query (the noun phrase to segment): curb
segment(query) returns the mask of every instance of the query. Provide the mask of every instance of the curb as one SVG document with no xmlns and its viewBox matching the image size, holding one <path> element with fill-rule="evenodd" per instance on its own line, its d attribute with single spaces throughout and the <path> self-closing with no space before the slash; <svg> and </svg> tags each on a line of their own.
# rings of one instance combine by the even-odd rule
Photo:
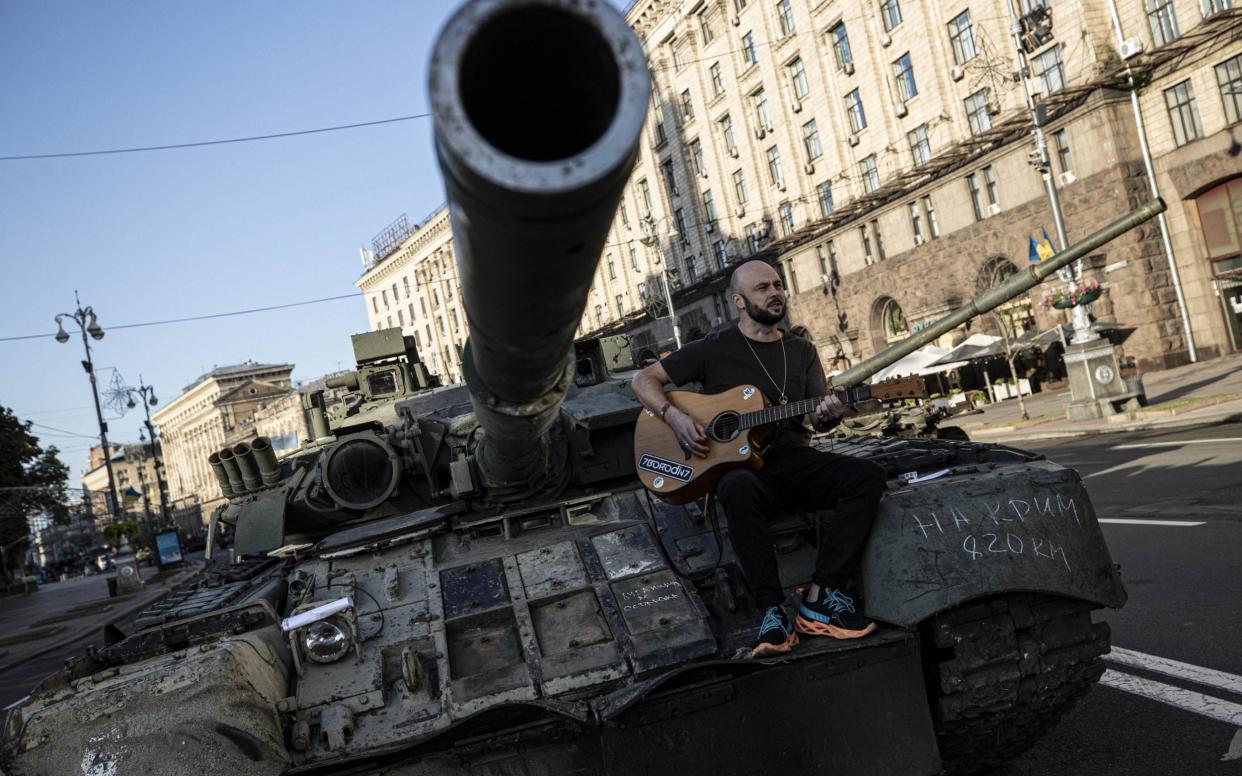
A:
<svg viewBox="0 0 1242 776">
<path fill-rule="evenodd" d="M 1242 422 L 1242 416 L 1233 412 L 1195 418 L 1182 416 L 1114 424 L 1104 428 L 1093 428 L 1081 430 L 1062 430 L 1034 431 L 1027 433 L 1015 432 L 1011 429 L 994 431 L 982 430 L 971 432 L 971 438 L 980 441 L 1029 441 L 1053 439 L 1065 439 L 1116 433 L 1151 430 L 1174 429 L 1221 425 Z"/>
<path fill-rule="evenodd" d="M 173 588 L 194 574 L 200 573 L 204 567 L 194 566 L 179 574 L 168 578 L 166 588 L 150 598 L 133 602 L 131 606 L 121 609 L 99 623 L 97 627 L 101 628 L 127 618 L 162 599 L 172 592 Z M 88 629 L 77 631 L 58 641 L 44 645 L 38 650 L 18 659 L 12 663 L 0 666 L 0 674 L 7 672 L 49 651 L 57 650 L 91 636 L 95 631 L 95 626 Z"/>
</svg>

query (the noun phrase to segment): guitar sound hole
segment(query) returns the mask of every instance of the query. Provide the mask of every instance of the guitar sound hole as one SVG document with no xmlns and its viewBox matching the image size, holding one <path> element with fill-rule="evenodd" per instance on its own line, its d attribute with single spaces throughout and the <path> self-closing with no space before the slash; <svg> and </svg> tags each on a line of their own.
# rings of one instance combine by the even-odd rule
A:
<svg viewBox="0 0 1242 776">
<path fill-rule="evenodd" d="M 727 442 L 736 438 L 740 431 L 740 416 L 738 412 L 729 411 L 719 415 L 711 422 L 708 432 L 713 441 L 720 442 Z"/>
</svg>

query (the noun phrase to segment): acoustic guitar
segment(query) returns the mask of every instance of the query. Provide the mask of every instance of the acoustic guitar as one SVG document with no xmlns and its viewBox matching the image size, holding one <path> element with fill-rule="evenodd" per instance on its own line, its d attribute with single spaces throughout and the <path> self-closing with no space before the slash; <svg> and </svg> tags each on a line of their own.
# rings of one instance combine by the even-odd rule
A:
<svg viewBox="0 0 1242 776">
<path fill-rule="evenodd" d="M 681 447 L 672 429 L 649 408 L 640 414 L 634 433 L 635 461 L 639 477 L 645 487 L 666 502 L 680 504 L 695 500 L 710 491 L 722 475 L 733 469 L 743 467 L 759 469 L 763 466 L 758 449 L 764 443 L 773 425 L 783 420 L 811 413 L 824 397 L 816 397 L 781 405 L 770 405 L 763 393 L 752 385 L 742 385 L 714 394 L 703 394 L 687 391 L 669 391 L 664 396 L 671 404 L 702 423 L 706 431 L 708 452 L 705 458 L 695 457 Z M 865 399 L 891 400 L 927 396 L 922 376 L 911 376 L 891 379 L 877 384 L 835 389 L 834 393 L 848 408 Z"/>
</svg>

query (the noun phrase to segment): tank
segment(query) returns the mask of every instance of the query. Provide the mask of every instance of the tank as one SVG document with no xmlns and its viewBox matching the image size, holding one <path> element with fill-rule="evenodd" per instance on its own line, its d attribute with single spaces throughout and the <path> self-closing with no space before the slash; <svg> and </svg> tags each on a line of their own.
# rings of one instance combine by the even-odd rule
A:
<svg viewBox="0 0 1242 776">
<path fill-rule="evenodd" d="M 434 49 L 430 83 L 438 154 L 448 192 L 470 337 L 463 356 L 464 385 L 435 386 L 398 332 L 354 340 L 360 369 L 334 383 L 349 396 L 330 416 L 320 394 L 305 399 L 316 440 L 278 461 L 264 439 L 218 452 L 210 461 L 229 497 L 210 520 L 233 534 L 232 563 L 217 554 L 206 574 L 140 614 L 131 633 L 110 630 L 105 647 L 72 660 L 7 713 L 0 748 L 0 769 L 9 776 L 73 773 L 419 774 L 712 773 L 820 772 L 901 774 L 970 773 L 1016 758 L 1101 676 L 1110 633 L 1091 611 L 1124 604 L 1126 595 L 1080 478 L 1074 471 L 1012 447 L 947 440 L 850 437 L 818 444 L 878 462 L 891 476 L 860 574 L 866 612 L 886 626 L 858 641 L 807 639 L 782 660 L 745 660 L 759 617 L 725 536 L 725 517 L 701 506 L 665 504 L 641 489 L 634 470 L 633 429 L 641 408 L 624 380 L 608 369 L 617 354 L 610 343 L 572 341 L 613 213 L 634 160 L 651 90 L 641 45 L 609 3 L 574 0 L 486 0 L 467 4 L 447 23 Z M 947 331 L 1162 210 L 1155 201 L 951 314 L 927 331 Z M 784 581 L 809 580 L 822 514 L 787 514 L 772 521 Z M 925 331 L 834 379 L 851 385 L 920 345 Z"/>
</svg>

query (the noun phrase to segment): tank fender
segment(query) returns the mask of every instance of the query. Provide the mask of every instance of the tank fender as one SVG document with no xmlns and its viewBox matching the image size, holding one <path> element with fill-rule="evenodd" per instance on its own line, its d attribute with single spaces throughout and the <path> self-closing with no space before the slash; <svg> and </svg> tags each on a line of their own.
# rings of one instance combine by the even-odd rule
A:
<svg viewBox="0 0 1242 776">
<path fill-rule="evenodd" d="M 866 612 L 871 618 L 906 627 L 972 599 L 997 593 L 1036 592 L 1064 596 L 1114 608 L 1124 605 L 1127 594 L 1106 545 L 1092 503 L 1077 472 L 1048 461 L 1036 461 L 979 472 L 970 469 L 915 484 L 890 483 L 864 554 L 860 572 Z"/>
</svg>

